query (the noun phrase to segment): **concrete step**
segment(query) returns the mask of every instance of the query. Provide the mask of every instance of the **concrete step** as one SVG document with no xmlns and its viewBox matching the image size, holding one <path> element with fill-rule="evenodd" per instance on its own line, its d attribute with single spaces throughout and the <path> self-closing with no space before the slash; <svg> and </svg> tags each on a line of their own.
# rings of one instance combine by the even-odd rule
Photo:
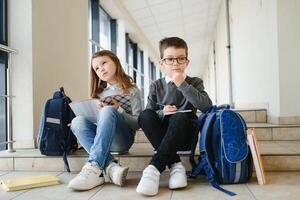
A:
<svg viewBox="0 0 300 200">
<path fill-rule="evenodd" d="M 235 111 L 239 113 L 244 119 L 247 123 L 267 123 L 267 110 L 265 109 L 232 109 Z M 198 116 L 201 115 L 201 112 L 198 112 L 197 114 Z"/>
<path fill-rule="evenodd" d="M 261 141 L 289 141 L 300 140 L 300 125 L 277 125 L 266 123 L 247 123 L 248 128 L 255 128 L 255 132 L 256 132 L 258 140 Z M 149 143 L 149 142 L 144 133 L 142 130 L 138 130 L 136 134 L 135 141 L 137 143 Z"/>
<path fill-rule="evenodd" d="M 300 140 L 300 125 L 276 125 L 268 123 L 247 123 L 248 128 L 254 128 L 258 138 L 258 140 L 267 141 L 289 141 Z"/>
<path fill-rule="evenodd" d="M 60 171 L 64 170 L 64 166 L 62 157 L 41 155 L 38 149 L 31 149 L 27 150 L 18 150 L 14 153 L 8 153 L 5 151 L 0 151 L 0 170 L 31 171 Z M 263 160 L 266 171 L 300 171 L 300 141 L 260 141 L 259 144 Z M 122 165 L 129 166 L 131 171 L 142 171 L 148 164 L 153 154 L 153 149 L 149 143 L 135 143 L 128 154 L 120 155 L 114 155 Z M 68 156 L 69 165 L 72 171 L 79 171 L 87 160 L 87 154 L 83 149 L 73 154 Z M 182 155 L 181 158 L 188 171 L 191 169 L 188 159 L 190 158 L 186 155 Z"/>
<path fill-rule="evenodd" d="M 267 123 L 267 110 L 265 109 L 232 109 L 235 111 L 239 113 L 244 119 L 247 123 Z"/>
</svg>

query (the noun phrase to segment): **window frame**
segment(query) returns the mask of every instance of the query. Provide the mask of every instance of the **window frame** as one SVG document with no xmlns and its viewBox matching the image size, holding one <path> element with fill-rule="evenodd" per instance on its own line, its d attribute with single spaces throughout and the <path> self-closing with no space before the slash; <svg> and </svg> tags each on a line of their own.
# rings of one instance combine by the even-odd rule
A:
<svg viewBox="0 0 300 200">
<path fill-rule="evenodd" d="M 100 4 L 100 0 L 89 0 L 89 32 L 90 52 L 90 56 L 94 53 L 101 50 L 110 50 L 114 52 L 115 53 L 117 53 L 117 21 L 110 16 L 103 8 Z M 109 33 L 107 34 L 108 40 L 108 44 L 101 44 L 101 25 L 100 27 L 101 19 L 101 14 L 106 16 L 108 20 L 107 19 L 108 23 L 106 27 L 107 28 L 109 29 Z M 106 45 L 110 45 L 107 49 Z"/>
<path fill-rule="evenodd" d="M 0 0 L 0 10 L 2 11 L 2 15 L 0 17 L 0 21 L 2 25 L 0 32 L 0 44 L 7 46 L 8 44 L 8 31 L 7 26 L 8 21 L 7 17 L 8 17 L 7 13 L 8 11 L 7 4 L 7 0 Z M 4 117 L 2 122 L 0 122 L 1 123 L 3 124 L 3 129 L 5 130 L 0 130 L 0 134 L 1 134 L 0 138 L 0 150 L 6 150 L 7 148 L 7 144 L 2 142 L 8 141 L 7 140 L 7 99 L 3 97 L 0 97 L 0 105 L 4 111 Z M 0 52 L 0 61 L 1 67 L 3 66 L 5 67 L 0 70 L 5 74 L 0 74 L 1 79 L 0 87 L 2 84 L 3 90 L 4 91 L 0 93 L 0 95 L 7 95 L 7 80 L 8 60 L 8 53 L 1 51 Z M 2 135 L 1 132 L 3 133 Z"/>
<path fill-rule="evenodd" d="M 7 28 L 8 24 L 7 23 L 7 0 L 0 0 L 0 8 L 2 12 L 2 15 L 0 17 L 0 21 L 2 25 L 0 28 L 0 44 L 8 46 L 6 45 L 8 45 L 8 41 L 7 39 L 8 35 Z"/>
</svg>

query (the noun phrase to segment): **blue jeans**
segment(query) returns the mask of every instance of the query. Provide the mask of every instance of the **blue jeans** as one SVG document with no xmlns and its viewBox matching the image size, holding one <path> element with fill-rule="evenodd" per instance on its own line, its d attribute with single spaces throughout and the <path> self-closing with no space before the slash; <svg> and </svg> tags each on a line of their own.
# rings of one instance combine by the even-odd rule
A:
<svg viewBox="0 0 300 200">
<path fill-rule="evenodd" d="M 80 143 L 89 154 L 88 162 L 96 161 L 101 169 L 105 169 L 108 164 L 114 160 L 114 158 L 111 154 L 110 151 L 124 152 L 129 150 L 132 145 L 134 141 L 134 134 L 133 130 L 129 128 L 123 117 L 115 108 L 110 106 L 102 108 L 98 113 L 97 120 L 97 125 L 91 122 L 82 116 L 78 116 L 72 120 L 71 129 L 79 141 Z"/>
</svg>

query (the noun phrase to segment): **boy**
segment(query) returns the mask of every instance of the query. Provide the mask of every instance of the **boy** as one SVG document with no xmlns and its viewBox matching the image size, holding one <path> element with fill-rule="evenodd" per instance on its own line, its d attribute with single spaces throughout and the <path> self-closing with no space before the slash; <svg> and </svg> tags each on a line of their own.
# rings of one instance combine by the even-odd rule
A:
<svg viewBox="0 0 300 200">
<path fill-rule="evenodd" d="M 170 170 L 169 188 L 172 189 L 182 188 L 187 186 L 186 172 L 176 152 L 190 147 L 192 140 L 194 123 L 197 118 L 196 111 L 198 109 L 204 112 L 211 108 L 212 103 L 208 95 L 204 90 L 203 82 L 200 78 L 194 77 L 190 77 L 185 74 L 185 70 L 189 64 L 188 53 L 188 48 L 186 43 L 182 38 L 175 37 L 161 39 L 159 46 L 161 60 L 159 61 L 160 69 L 165 73 L 166 77 L 156 80 L 151 84 L 148 97 L 148 101 L 146 109 L 139 115 L 138 122 L 151 144 L 155 148 L 156 152 L 149 164 L 143 171 L 143 175 L 137 187 L 136 191 L 141 194 L 151 196 L 155 196 L 158 192 L 160 175 L 165 169 L 167 165 Z M 183 110 L 191 110 L 191 112 L 178 112 L 174 114 L 167 113 Z"/>
</svg>

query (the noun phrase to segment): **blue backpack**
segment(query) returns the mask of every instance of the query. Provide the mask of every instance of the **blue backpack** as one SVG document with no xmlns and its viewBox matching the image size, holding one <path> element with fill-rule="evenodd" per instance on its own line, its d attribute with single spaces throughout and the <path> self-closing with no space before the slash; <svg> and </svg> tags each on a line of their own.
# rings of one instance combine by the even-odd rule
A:
<svg viewBox="0 0 300 200">
<path fill-rule="evenodd" d="M 229 109 L 230 105 L 223 105 L 218 107 L 214 106 L 207 112 L 202 114 L 198 119 L 196 126 L 195 140 L 192 146 L 192 153 L 190 157 L 190 161 L 193 167 L 192 173 L 188 175 L 191 178 L 196 178 L 201 173 L 205 174 L 210 184 L 215 188 L 231 196 L 237 195 L 236 194 L 222 188 L 219 184 L 230 184 L 245 183 L 251 178 L 253 169 L 251 153 L 247 142 L 246 135 L 247 127 L 243 118 L 237 113 Z M 198 139 L 198 133 L 201 132 L 199 146 L 200 154 L 198 163 L 195 162 L 194 157 L 194 153 Z"/>
<path fill-rule="evenodd" d="M 73 152 L 78 149 L 77 139 L 76 138 L 68 126 L 68 125 L 75 116 L 69 105 L 71 102 L 70 98 L 66 96 L 62 86 L 59 91 L 57 91 L 53 94 L 53 98 L 48 100 L 45 104 L 44 109 L 41 116 L 38 138 L 38 146 L 40 150 L 41 154 L 49 156 L 63 156 L 65 167 L 68 172 L 70 171 L 67 159 L 67 153 Z"/>
</svg>

